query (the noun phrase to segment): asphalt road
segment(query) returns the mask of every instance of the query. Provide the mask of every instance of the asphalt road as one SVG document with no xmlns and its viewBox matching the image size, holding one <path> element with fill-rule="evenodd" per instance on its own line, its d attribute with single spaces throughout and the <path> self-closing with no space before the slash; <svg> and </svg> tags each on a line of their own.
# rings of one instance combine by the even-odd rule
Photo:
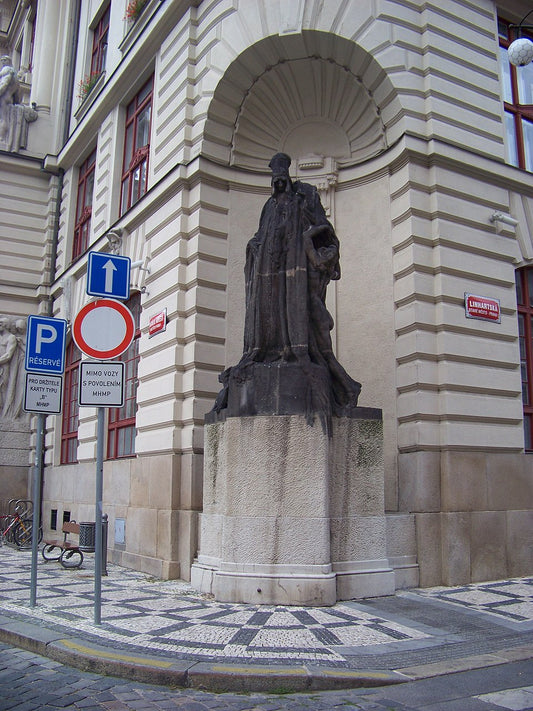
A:
<svg viewBox="0 0 533 711">
<path fill-rule="evenodd" d="M 533 710 L 533 664 L 529 661 L 514 662 L 484 669 L 453 674 L 382 688 L 286 695 L 264 694 L 214 694 L 191 689 L 173 689 L 79 671 L 35 654 L 0 643 L 0 711 L 49 711 L 61 708 L 71 709 L 119 711 L 143 711 L 179 709 L 183 711 L 247 711 L 310 710 L 319 711 L 359 709 L 367 711 L 499 711 L 506 709 L 517 711 Z"/>
</svg>

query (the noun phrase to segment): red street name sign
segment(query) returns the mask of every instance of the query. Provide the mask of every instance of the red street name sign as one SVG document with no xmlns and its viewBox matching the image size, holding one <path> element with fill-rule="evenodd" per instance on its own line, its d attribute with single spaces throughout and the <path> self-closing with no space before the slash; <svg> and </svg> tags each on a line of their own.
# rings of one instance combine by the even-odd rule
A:
<svg viewBox="0 0 533 711">
<path fill-rule="evenodd" d="M 167 312 L 166 307 L 164 310 L 153 316 L 149 320 L 149 338 L 153 337 L 153 336 L 166 330 L 167 318 Z"/>
<path fill-rule="evenodd" d="M 500 301 L 496 299 L 465 293 L 465 313 L 467 318 L 471 318 L 490 321 L 500 323 L 501 321 Z"/>
</svg>

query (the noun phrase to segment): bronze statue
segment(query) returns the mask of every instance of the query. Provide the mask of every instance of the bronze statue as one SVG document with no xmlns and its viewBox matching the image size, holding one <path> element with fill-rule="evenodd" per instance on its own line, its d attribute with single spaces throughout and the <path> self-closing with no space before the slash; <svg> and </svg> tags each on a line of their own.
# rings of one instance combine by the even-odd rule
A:
<svg viewBox="0 0 533 711">
<path fill-rule="evenodd" d="M 347 415 L 356 407 L 361 386 L 346 373 L 333 354 L 330 332 L 334 324 L 325 304 L 326 291 L 329 281 L 340 279 L 339 242 L 332 226 L 328 221 L 315 186 L 291 179 L 289 174 L 290 156 L 278 152 L 269 163 L 272 173 L 272 195 L 263 207 L 258 230 L 247 246 L 245 270 L 246 302 L 243 356 L 237 365 L 224 371 L 220 378 L 225 387 L 217 398 L 214 409 L 217 413 L 227 408 L 227 416 L 258 414 L 305 414 L 311 420 L 314 413 L 325 415 Z"/>
</svg>

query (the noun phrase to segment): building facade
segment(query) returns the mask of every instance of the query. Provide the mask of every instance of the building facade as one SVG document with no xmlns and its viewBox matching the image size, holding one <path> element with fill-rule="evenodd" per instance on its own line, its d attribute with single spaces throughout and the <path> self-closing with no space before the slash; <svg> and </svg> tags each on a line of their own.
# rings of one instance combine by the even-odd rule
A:
<svg viewBox="0 0 533 711">
<path fill-rule="evenodd" d="M 316 185 L 341 243 L 342 278 L 327 293 L 337 359 L 363 387 L 359 405 L 383 409 L 387 551 L 399 586 L 453 584 L 532 573 L 533 483 L 533 349 L 532 343 L 533 245 L 533 67 L 512 68 L 505 53 L 518 23 L 530 9 L 526 0 L 448 0 L 439 3 L 414 0 L 155 0 L 3 1 L 0 40 L 17 76 L 20 140 L 0 150 L 2 195 L 0 297 L 7 330 L 23 341 L 14 324 L 34 312 L 72 320 L 89 299 L 85 291 L 88 250 L 121 254 L 132 259 L 131 309 L 136 319 L 136 338 L 126 354 L 126 402 L 106 415 L 104 510 L 110 517 L 110 559 L 156 576 L 188 579 L 198 548 L 198 520 L 202 505 L 203 419 L 219 391 L 218 373 L 239 360 L 242 348 L 245 250 L 270 190 L 269 158 L 279 150 L 292 156 L 291 175 Z M 80 353 L 69 336 L 62 415 L 46 417 L 42 520 L 46 532 L 68 518 L 93 521 L 97 422 L 95 409 L 77 405 Z M 4 499 L 25 486 L 35 440 L 29 415 L 2 418 Z M 150 320 L 165 319 L 166 329 L 150 335 Z M 9 446 L 15 429 L 21 443 L 15 458 Z"/>
</svg>

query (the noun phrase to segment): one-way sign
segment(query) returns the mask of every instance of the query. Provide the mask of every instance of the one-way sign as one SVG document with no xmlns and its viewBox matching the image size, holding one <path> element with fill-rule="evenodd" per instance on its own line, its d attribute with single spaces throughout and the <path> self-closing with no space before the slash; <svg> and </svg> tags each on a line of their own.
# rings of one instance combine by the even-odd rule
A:
<svg viewBox="0 0 533 711">
<path fill-rule="evenodd" d="M 92 251 L 88 253 L 87 294 L 94 296 L 114 298 L 120 300 L 128 300 L 130 292 L 130 279 L 131 261 L 128 257 Z"/>
</svg>

